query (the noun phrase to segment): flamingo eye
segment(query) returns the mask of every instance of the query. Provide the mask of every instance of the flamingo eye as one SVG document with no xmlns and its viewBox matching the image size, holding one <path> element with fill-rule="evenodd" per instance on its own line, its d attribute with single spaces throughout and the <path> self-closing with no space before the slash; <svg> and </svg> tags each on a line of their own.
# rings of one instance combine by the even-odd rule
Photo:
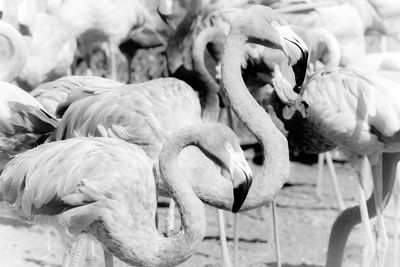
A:
<svg viewBox="0 0 400 267">
<path fill-rule="evenodd" d="M 273 21 L 269 24 L 271 24 L 271 26 L 275 28 L 280 26 L 280 25 L 277 21 Z"/>
</svg>

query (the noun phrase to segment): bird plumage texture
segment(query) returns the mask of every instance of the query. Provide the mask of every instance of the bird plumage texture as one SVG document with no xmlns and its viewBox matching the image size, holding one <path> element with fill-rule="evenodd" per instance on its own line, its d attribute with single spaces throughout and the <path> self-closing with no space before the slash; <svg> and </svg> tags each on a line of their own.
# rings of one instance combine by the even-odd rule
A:
<svg viewBox="0 0 400 267">
<path fill-rule="evenodd" d="M 306 106 L 306 116 L 311 123 L 316 124 L 320 132 L 334 142 L 356 153 L 366 155 L 370 154 L 374 151 L 387 152 L 399 150 L 398 133 L 400 129 L 400 107 L 396 104 L 400 101 L 399 84 L 376 73 L 370 72 L 363 72 L 353 69 L 337 69 L 330 71 L 323 71 L 314 75 L 307 84 L 301 98 Z"/>
<path fill-rule="evenodd" d="M 75 138 L 58 142 L 48 143 L 16 156 L 7 166 L 0 179 L 1 200 L 8 202 L 14 212 L 13 216 L 18 215 L 20 219 L 54 226 L 60 233 L 66 245 L 70 246 L 79 233 L 88 231 L 99 239 L 107 246 L 109 251 L 120 251 L 125 249 L 123 242 L 124 238 L 131 238 L 129 246 L 137 249 L 132 253 L 137 253 L 136 258 L 147 258 L 157 251 L 157 244 L 150 242 L 162 238 L 155 228 L 154 220 L 156 209 L 156 192 L 155 181 L 152 169 L 153 164 L 140 147 L 117 139 L 109 138 Z M 145 252 L 150 246 L 152 251 Z M 131 231 L 131 235 L 126 235 L 127 231 Z M 150 243 L 143 247 L 144 242 Z"/>
<path fill-rule="evenodd" d="M 0 81 L 1 90 L 0 105 L 0 156 L 2 160 L 10 158 L 10 156 L 31 148 L 43 142 L 45 137 L 55 130 L 58 123 L 58 121 L 48 113 L 45 110 L 38 101 L 21 89 L 11 84 Z M 3 160 L 0 165 L 0 169 L 2 170 Z"/>
<path fill-rule="evenodd" d="M 55 115 L 58 106 L 66 101 L 70 93 L 77 91 L 95 91 L 105 89 L 109 89 L 115 87 L 121 86 L 123 84 L 116 81 L 109 79 L 93 76 L 68 76 L 56 80 L 51 82 L 44 83 L 34 89 L 31 93 L 46 109 L 50 114 Z"/>
<path fill-rule="evenodd" d="M 185 83 L 174 78 L 162 78 L 143 83 L 127 85 L 111 90 L 106 89 L 96 92 L 81 91 L 71 95 L 62 108 L 65 112 L 59 126 L 52 136 L 51 140 L 58 140 L 80 136 L 100 136 L 115 137 L 142 146 L 151 158 L 156 159 L 161 148 L 167 137 L 181 128 L 201 122 L 201 110 L 198 97 L 191 87 Z"/>
</svg>

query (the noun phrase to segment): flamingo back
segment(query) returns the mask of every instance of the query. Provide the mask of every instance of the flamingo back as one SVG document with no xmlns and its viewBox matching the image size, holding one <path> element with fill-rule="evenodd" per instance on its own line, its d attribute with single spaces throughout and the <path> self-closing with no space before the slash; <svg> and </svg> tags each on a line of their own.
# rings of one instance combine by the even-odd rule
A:
<svg viewBox="0 0 400 267">
<path fill-rule="evenodd" d="M 400 100 L 400 84 L 377 73 L 371 72 L 363 72 L 353 69 L 336 69 L 320 72 L 314 75 L 306 86 L 301 98 L 306 104 L 306 115 L 309 121 L 326 137 L 354 152 L 361 154 L 369 154 L 376 151 L 389 151 L 399 149 L 400 113 L 400 108 L 398 104 Z"/>
<path fill-rule="evenodd" d="M 156 207 L 154 176 L 152 172 L 152 163 L 140 147 L 128 143 L 121 140 L 99 137 L 101 138 L 77 138 L 46 144 L 20 154 L 7 164 L 0 178 L 0 191 L 1 200 L 6 201 L 19 211 L 20 215 L 28 220 L 32 220 L 39 216 L 50 216 L 60 214 L 69 209 L 104 199 L 108 199 L 126 204 L 120 206 L 139 220 L 153 221 Z M 83 179 L 85 181 L 84 186 L 91 192 L 87 194 L 82 192 Z"/>
<path fill-rule="evenodd" d="M 64 77 L 51 82 L 45 83 L 35 88 L 31 93 L 46 109 L 49 113 L 55 116 L 57 107 L 62 103 L 64 103 L 67 99 L 69 94 L 74 92 L 83 90 L 88 91 L 95 91 L 120 86 L 123 84 L 116 81 L 109 79 L 99 77 L 91 76 L 67 76 L 69 77 Z"/>
<path fill-rule="evenodd" d="M 97 92 L 82 92 L 86 96 L 70 104 L 63 117 L 59 126 L 52 136 L 51 140 L 59 140 L 81 136 L 105 136 L 119 138 L 131 143 L 139 144 L 151 158 L 157 159 L 163 143 L 170 135 L 183 127 L 201 122 L 200 115 L 201 110 L 199 100 L 192 88 L 183 82 L 173 78 L 165 78 L 143 83 L 123 86 L 114 90 L 105 90 Z"/>
</svg>

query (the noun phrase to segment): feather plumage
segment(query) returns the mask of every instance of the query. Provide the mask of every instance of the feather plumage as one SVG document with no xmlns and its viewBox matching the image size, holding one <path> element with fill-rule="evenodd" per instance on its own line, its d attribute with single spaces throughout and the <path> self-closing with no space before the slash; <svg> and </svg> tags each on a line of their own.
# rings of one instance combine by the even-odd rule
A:
<svg viewBox="0 0 400 267">
<path fill-rule="evenodd" d="M 398 137 L 400 130 L 400 108 L 398 104 L 400 100 L 399 87 L 399 83 L 372 72 L 364 72 L 354 69 L 347 68 L 321 72 L 314 75 L 306 86 L 306 89 L 302 95 L 301 98 L 308 106 L 306 115 L 309 121 L 315 125 L 322 134 L 326 136 L 345 147 L 360 154 L 368 154 L 375 150 L 382 151 L 399 148 L 400 144 Z M 385 146 L 390 142 L 390 147 Z"/>
<path fill-rule="evenodd" d="M 81 180 L 86 179 L 90 185 L 90 189 L 94 191 L 100 199 L 105 197 L 121 201 L 135 197 L 145 199 L 150 197 L 143 193 L 145 188 L 154 186 L 154 177 L 152 173 L 152 163 L 140 147 L 117 139 L 107 138 L 87 138 L 81 137 L 52 143 L 48 143 L 18 155 L 5 167 L 0 179 L 0 190 L 3 199 L 13 205 L 17 209 L 22 210 L 25 217 L 30 220 L 39 215 L 54 215 L 73 207 L 94 202 L 95 200 L 81 194 L 80 197 L 82 201 L 78 203 L 71 200 L 71 194 L 80 194 Z M 122 192 L 121 188 L 126 188 Z"/>
<path fill-rule="evenodd" d="M 123 84 L 116 81 L 104 78 L 92 76 L 67 76 L 69 77 L 64 77 L 51 82 L 45 83 L 41 85 L 34 89 L 31 93 L 46 109 L 50 114 L 55 115 L 58 105 L 65 102 L 70 94 L 79 91 L 95 91 L 120 86 Z"/>
<path fill-rule="evenodd" d="M 45 111 L 45 110 L 38 101 L 21 89 L 8 83 L 0 82 L 1 91 L 0 104 L 0 154 L 6 157 L 9 155 L 14 155 L 20 152 L 33 147 L 43 142 L 45 137 L 55 130 L 58 123 L 58 121 Z"/>
<path fill-rule="evenodd" d="M 66 111 L 58 128 L 52 136 L 51 140 L 58 140 L 80 136 L 99 136 L 116 137 L 141 146 L 152 158 L 156 159 L 161 148 L 167 137 L 181 128 L 201 122 L 201 109 L 198 97 L 191 87 L 185 83 L 173 78 L 162 78 L 143 83 L 127 85 L 110 90 L 105 89 L 98 92 L 78 92 L 67 100 L 64 109 Z"/>
</svg>

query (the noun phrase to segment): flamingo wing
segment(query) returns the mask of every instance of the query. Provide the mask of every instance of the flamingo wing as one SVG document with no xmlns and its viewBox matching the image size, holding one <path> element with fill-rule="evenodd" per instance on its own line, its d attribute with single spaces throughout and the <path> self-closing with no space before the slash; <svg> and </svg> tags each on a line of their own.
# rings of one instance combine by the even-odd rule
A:
<svg viewBox="0 0 400 267">
<path fill-rule="evenodd" d="M 338 69 L 330 71 L 318 73 L 312 77 L 305 90 L 302 96 L 302 100 L 309 105 L 307 109 L 307 118 L 326 136 L 346 147 L 363 154 L 368 153 L 376 149 L 381 150 L 385 149 L 385 143 L 399 142 L 395 140 L 400 130 L 400 122 L 398 118 L 400 115 L 400 107 L 396 104 L 400 99 L 400 84 L 392 80 L 373 72 L 363 72 L 359 70 L 351 69 Z"/>
<path fill-rule="evenodd" d="M 7 164 L 0 178 L 0 191 L 1 200 L 6 201 L 14 206 L 24 218 L 31 219 L 38 215 L 55 215 L 73 207 L 88 204 L 106 198 L 123 202 L 133 201 L 137 203 L 140 199 L 146 203 L 155 202 L 155 182 L 152 170 L 152 162 L 145 154 L 141 148 L 118 139 L 108 138 L 76 138 L 57 142 L 48 143 L 20 154 Z"/>
<path fill-rule="evenodd" d="M 161 79 L 156 81 L 120 87 L 116 90 L 109 90 L 93 93 L 81 92 L 80 95 L 90 95 L 72 103 L 63 115 L 60 125 L 50 140 L 60 140 L 80 136 L 104 136 L 120 138 L 128 142 L 138 144 L 153 158 L 157 156 L 162 145 L 167 137 L 180 128 L 201 122 L 200 115 L 201 110 L 199 101 L 193 90 L 187 85 L 175 79 Z M 177 81 L 178 86 L 174 85 Z"/>
<path fill-rule="evenodd" d="M 43 107 L 31 96 L 20 88 L 4 82 L 0 82 L 1 91 L 0 104 L 0 152 L 6 154 L 13 154 L 33 147 L 45 140 L 42 138 L 54 131 L 58 123 L 58 121 L 45 111 Z"/>
</svg>

